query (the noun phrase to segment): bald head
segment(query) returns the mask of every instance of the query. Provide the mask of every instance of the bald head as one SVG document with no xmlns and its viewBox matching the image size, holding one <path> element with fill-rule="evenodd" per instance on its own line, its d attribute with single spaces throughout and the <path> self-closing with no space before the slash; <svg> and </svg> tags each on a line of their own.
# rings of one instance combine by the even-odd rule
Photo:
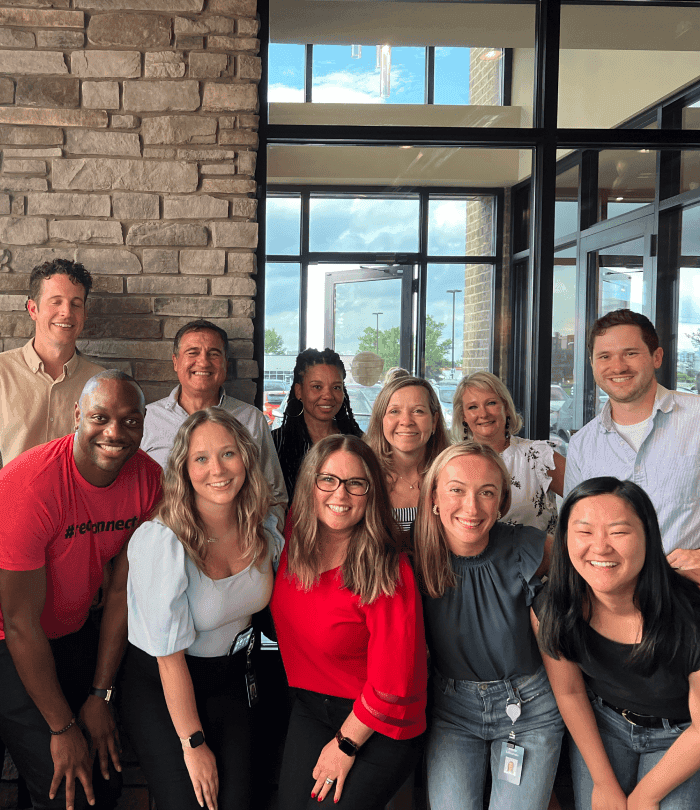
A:
<svg viewBox="0 0 700 810">
<path fill-rule="evenodd" d="M 86 398 L 92 398 L 96 390 L 102 386 L 105 381 L 118 381 L 133 388 L 137 393 L 141 413 L 145 415 L 145 398 L 142 389 L 134 379 L 129 375 L 116 369 L 107 369 L 91 377 L 86 383 L 81 393 L 77 406 L 81 413 L 84 409 L 83 405 Z M 119 386 L 113 387 L 118 390 Z"/>
</svg>

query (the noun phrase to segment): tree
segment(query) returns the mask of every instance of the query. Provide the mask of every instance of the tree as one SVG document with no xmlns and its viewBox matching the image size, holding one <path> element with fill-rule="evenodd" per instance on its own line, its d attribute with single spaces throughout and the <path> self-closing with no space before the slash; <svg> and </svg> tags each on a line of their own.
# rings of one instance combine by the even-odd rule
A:
<svg viewBox="0 0 700 810">
<path fill-rule="evenodd" d="M 377 332 L 374 327 L 368 326 L 359 337 L 359 344 L 358 351 L 369 351 L 376 352 L 384 361 L 384 367 L 385 371 L 400 364 L 400 328 L 396 327 L 379 331 L 377 349 Z M 451 339 L 440 341 L 445 323 L 439 323 L 428 314 L 426 321 L 425 374 L 427 378 L 438 379 L 441 375 L 441 369 L 450 363 Z"/>
<path fill-rule="evenodd" d="M 264 348 L 265 354 L 274 355 L 284 354 L 285 349 L 282 337 L 275 329 L 271 328 L 265 330 L 265 344 Z"/>
<path fill-rule="evenodd" d="M 690 340 L 693 346 L 696 350 L 700 349 L 700 329 L 696 329 L 694 332 L 688 333 L 688 337 Z"/>
</svg>

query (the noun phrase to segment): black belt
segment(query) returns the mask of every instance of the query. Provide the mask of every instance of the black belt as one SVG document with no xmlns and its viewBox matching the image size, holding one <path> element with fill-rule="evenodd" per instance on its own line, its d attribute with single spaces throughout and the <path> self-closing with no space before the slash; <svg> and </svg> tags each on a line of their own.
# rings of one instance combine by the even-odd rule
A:
<svg viewBox="0 0 700 810">
<path fill-rule="evenodd" d="M 600 698 L 602 704 L 625 718 L 630 724 L 647 728 L 664 728 L 664 720 L 671 725 L 678 725 L 684 723 L 689 722 L 689 718 L 679 719 L 672 719 L 638 714 L 628 709 L 623 709 L 615 706 Z"/>
</svg>

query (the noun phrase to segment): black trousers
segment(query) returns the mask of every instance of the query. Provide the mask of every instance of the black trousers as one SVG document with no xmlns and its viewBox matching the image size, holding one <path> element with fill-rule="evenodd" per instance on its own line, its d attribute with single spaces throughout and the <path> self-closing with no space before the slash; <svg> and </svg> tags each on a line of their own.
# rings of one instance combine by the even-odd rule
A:
<svg viewBox="0 0 700 810">
<path fill-rule="evenodd" d="M 310 810 L 318 806 L 318 799 L 311 799 L 311 791 L 315 783 L 312 773 L 322 749 L 331 741 L 352 709 L 354 701 L 298 689 L 295 696 L 284 753 L 279 792 L 280 807 L 286 810 Z M 338 806 L 339 810 L 382 810 L 416 766 L 423 749 L 424 735 L 408 740 L 396 740 L 375 732 L 361 748 L 347 777 Z M 334 791 L 332 787 L 323 803 L 334 806 Z"/>
<path fill-rule="evenodd" d="M 200 810 L 184 760 L 181 744 L 172 722 L 166 703 L 156 659 L 130 644 L 123 666 L 119 695 L 120 716 L 123 727 L 131 741 L 159 810 Z M 248 707 L 244 676 L 245 670 L 245 653 L 240 653 L 233 657 L 211 658 L 185 657 L 193 683 L 198 712 L 207 743 L 216 757 L 219 780 L 218 807 L 222 810 L 246 810 L 251 807 L 251 746 L 253 710 Z"/>
<path fill-rule="evenodd" d="M 65 779 L 53 801 L 48 798 L 54 769 L 50 748 L 50 734 L 45 720 L 28 694 L 17 672 L 6 643 L 3 639 L 0 646 L 0 735 L 10 753 L 21 776 L 25 778 L 35 810 L 65 810 Z M 73 712 L 77 715 L 89 692 L 94 676 L 97 651 L 98 630 L 90 617 L 80 631 L 58 639 L 50 640 L 59 684 Z M 93 785 L 98 809 L 105 810 L 115 807 L 121 791 L 121 775 L 116 772 L 110 762 L 110 781 L 104 782 L 96 759 L 93 771 Z M 76 780 L 76 810 L 89 807 L 81 783 Z"/>
</svg>

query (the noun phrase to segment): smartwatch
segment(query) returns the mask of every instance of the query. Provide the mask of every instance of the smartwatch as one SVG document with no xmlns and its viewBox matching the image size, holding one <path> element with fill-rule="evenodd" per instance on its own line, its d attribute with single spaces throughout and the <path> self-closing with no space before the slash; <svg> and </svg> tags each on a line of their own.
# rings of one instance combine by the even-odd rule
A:
<svg viewBox="0 0 700 810">
<path fill-rule="evenodd" d="M 113 686 L 107 689 L 100 689 L 93 686 L 89 691 L 89 695 L 96 696 L 105 700 L 105 702 L 109 703 L 113 696 L 114 692 L 114 688 Z"/>
<path fill-rule="evenodd" d="M 339 729 L 335 737 L 338 743 L 338 746 L 341 751 L 348 756 L 353 757 L 359 752 L 359 746 L 350 739 L 343 736 Z"/>
<path fill-rule="evenodd" d="M 189 737 L 185 738 L 180 738 L 183 748 L 195 748 L 199 746 L 204 743 L 205 739 L 203 732 L 200 730 L 193 734 Z"/>
</svg>

